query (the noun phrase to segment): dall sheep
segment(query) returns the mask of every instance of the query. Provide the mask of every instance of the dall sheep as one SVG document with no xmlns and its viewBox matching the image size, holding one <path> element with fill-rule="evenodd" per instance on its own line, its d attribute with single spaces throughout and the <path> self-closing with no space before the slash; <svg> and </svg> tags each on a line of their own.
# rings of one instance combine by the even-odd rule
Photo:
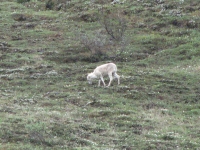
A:
<svg viewBox="0 0 200 150">
<path fill-rule="evenodd" d="M 107 87 L 109 87 L 110 86 L 113 79 L 117 78 L 118 80 L 118 86 L 120 83 L 120 77 L 117 73 L 117 66 L 113 63 L 109 63 L 101 65 L 95 68 L 93 72 L 88 74 L 87 79 L 89 84 L 92 84 L 92 80 L 95 79 L 99 79 L 98 85 L 99 87 L 102 80 L 104 87 L 106 86 L 103 78 L 106 75 L 108 75 L 110 79 L 109 83 Z"/>
</svg>

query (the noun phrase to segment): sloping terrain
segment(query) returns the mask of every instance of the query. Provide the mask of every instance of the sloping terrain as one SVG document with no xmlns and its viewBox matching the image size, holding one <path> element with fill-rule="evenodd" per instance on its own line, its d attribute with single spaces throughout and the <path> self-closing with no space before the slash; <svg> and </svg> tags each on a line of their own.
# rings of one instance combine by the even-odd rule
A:
<svg viewBox="0 0 200 150">
<path fill-rule="evenodd" d="M 177 149 L 200 149 L 200 131 L 200 77 L 200 8 L 198 0 L 190 1 L 174 0 L 127 0 L 123 2 L 114 4 L 110 2 L 97 0 L 92 1 L 86 0 L 62 1 L 51 0 L 47 1 L 43 0 L 3 0 L 0 4 L 0 135 L 0 149 L 13 150 L 20 149 L 97 149 L 101 150 L 114 149 L 124 150 L 147 149 L 172 150 Z M 111 61 L 116 63 L 118 67 L 118 73 L 121 77 L 121 84 L 118 86 L 115 80 L 110 88 L 97 87 L 97 81 L 89 86 L 86 80 L 87 73 L 91 72 L 96 66 Z M 107 77 L 105 82 L 109 83 Z"/>
</svg>

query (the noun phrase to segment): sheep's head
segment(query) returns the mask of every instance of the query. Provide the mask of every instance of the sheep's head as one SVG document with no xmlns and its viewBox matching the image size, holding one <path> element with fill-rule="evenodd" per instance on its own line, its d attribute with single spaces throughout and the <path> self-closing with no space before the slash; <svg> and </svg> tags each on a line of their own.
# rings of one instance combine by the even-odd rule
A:
<svg viewBox="0 0 200 150">
<path fill-rule="evenodd" d="M 89 73 L 87 76 L 87 80 L 89 84 L 92 84 L 92 80 L 96 78 L 96 77 L 93 73 Z"/>
</svg>

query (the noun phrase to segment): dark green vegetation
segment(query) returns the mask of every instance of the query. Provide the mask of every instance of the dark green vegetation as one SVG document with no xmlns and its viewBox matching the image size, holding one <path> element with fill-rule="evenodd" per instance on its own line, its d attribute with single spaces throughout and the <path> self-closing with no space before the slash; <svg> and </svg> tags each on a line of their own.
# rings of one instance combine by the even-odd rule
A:
<svg viewBox="0 0 200 150">
<path fill-rule="evenodd" d="M 114 149 L 134 150 L 139 149 L 165 150 L 184 149 L 200 149 L 200 101 L 200 8 L 198 0 L 186 0 L 182 2 L 178 0 L 128 0 L 123 4 L 112 5 L 108 2 L 97 0 L 92 1 L 86 0 L 62 1 L 58 2 L 53 0 L 46 1 L 42 0 L 3 0 L 0 4 L 0 134 L 0 149 L 12 150 L 31 149 L 37 150 L 46 149 L 97 149 L 101 150 Z M 110 88 L 96 87 L 97 82 L 91 86 L 87 84 L 86 79 L 87 73 L 91 72 L 96 66 L 109 61 L 113 61 L 117 64 L 122 85 L 118 86 L 116 80 Z M 112 37 L 111 30 L 116 38 L 112 44 L 103 42 L 104 38 Z M 125 30 L 122 39 L 117 29 L 122 25 Z M 110 36 L 105 29 L 105 24 L 109 26 Z M 99 11 L 103 5 L 104 11 Z M 113 23 L 116 27 L 110 28 Z"/>
</svg>

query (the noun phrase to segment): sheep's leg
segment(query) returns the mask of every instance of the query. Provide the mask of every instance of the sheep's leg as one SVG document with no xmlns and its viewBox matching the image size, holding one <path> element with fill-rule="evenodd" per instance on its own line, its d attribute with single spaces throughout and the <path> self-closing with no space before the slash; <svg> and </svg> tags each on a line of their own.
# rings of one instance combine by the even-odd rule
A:
<svg viewBox="0 0 200 150">
<path fill-rule="evenodd" d="M 101 82 L 102 80 L 104 87 L 106 86 L 104 80 L 102 76 L 100 77 L 101 81 L 100 79 Z M 100 85 L 100 84 L 99 83 L 99 85 Z"/>
<path fill-rule="evenodd" d="M 98 86 L 100 86 L 101 78 L 98 82 Z"/>
<path fill-rule="evenodd" d="M 115 76 L 113 77 L 118 79 L 118 86 L 120 83 L 120 77 L 115 71 L 114 75 Z"/>
<path fill-rule="evenodd" d="M 112 73 L 109 73 L 108 75 L 110 79 L 109 83 L 107 87 L 109 87 L 113 79 Z"/>
</svg>

